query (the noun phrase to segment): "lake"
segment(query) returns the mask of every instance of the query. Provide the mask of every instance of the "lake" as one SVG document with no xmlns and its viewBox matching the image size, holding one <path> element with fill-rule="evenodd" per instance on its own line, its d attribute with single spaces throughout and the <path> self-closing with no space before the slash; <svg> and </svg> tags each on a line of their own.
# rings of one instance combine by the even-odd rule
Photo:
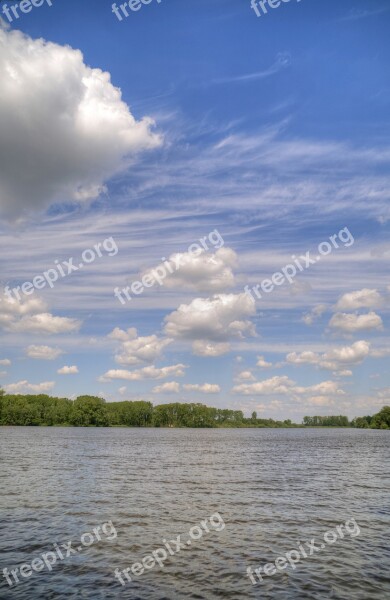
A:
<svg viewBox="0 0 390 600">
<path fill-rule="evenodd" d="M 390 551 L 388 539 L 390 516 L 390 431 L 345 429 L 144 429 L 1 427 L 0 432 L 1 460 L 1 547 L 0 598 L 8 600 L 117 599 L 230 599 L 263 598 L 272 600 L 309 599 L 383 600 L 390 597 Z M 11 587 L 1 572 L 22 567 L 23 574 L 8 575 Z M 308 551 L 314 538 L 318 549 Z M 261 567 L 262 582 L 254 572 Z M 272 567 L 279 556 L 279 568 Z"/>
</svg>

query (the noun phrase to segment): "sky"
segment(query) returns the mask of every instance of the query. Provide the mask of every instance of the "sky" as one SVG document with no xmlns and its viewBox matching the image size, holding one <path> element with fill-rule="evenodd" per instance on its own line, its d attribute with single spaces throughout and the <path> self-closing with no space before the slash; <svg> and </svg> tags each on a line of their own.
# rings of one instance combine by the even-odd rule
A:
<svg viewBox="0 0 390 600">
<path fill-rule="evenodd" d="M 119 19 L 107 0 L 47 0 L 10 22 L 1 2 L 0 57 L 0 386 L 10 393 L 42 393 L 73 398 L 85 394 L 102 396 L 108 401 L 145 399 L 154 403 L 198 402 L 268 418 L 301 420 L 304 415 L 346 414 L 350 417 L 372 414 L 390 402 L 389 343 L 390 278 L 389 125 L 390 89 L 390 5 L 384 0 L 290 0 L 257 16 L 249 0 L 153 0 Z"/>
</svg>

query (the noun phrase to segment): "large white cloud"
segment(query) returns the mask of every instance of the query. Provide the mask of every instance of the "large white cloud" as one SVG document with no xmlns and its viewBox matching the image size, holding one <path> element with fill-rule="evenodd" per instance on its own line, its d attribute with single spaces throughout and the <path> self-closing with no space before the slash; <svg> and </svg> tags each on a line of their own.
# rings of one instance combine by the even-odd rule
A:
<svg viewBox="0 0 390 600">
<path fill-rule="evenodd" d="M 347 310 L 355 310 L 365 308 L 378 308 L 382 306 L 384 301 L 379 292 L 375 289 L 364 288 L 360 290 L 344 294 L 338 301 L 334 309 L 338 311 Z"/>
<path fill-rule="evenodd" d="M 339 386 L 338 382 L 326 381 L 310 386 L 305 387 L 296 385 L 288 376 L 276 376 L 269 379 L 264 380 L 248 384 L 242 384 L 234 387 L 232 391 L 236 394 L 265 396 L 270 395 L 289 395 L 299 400 L 300 396 L 305 396 L 309 394 L 315 394 L 319 396 L 324 396 L 329 394 L 344 395 L 345 393 Z"/>
<path fill-rule="evenodd" d="M 186 364 L 178 364 L 170 366 L 158 368 L 154 366 L 149 366 L 135 371 L 121 370 L 110 370 L 100 377 L 99 381 L 104 383 L 113 380 L 118 379 L 132 381 L 140 381 L 150 379 L 162 379 L 171 376 L 180 377 L 185 375 Z"/>
<path fill-rule="evenodd" d="M 251 395 L 289 394 L 294 385 L 294 382 L 286 376 L 276 376 L 269 379 L 249 384 L 241 384 L 233 388 L 232 392 L 236 394 Z"/>
<path fill-rule="evenodd" d="M 327 352 L 321 354 L 310 351 L 306 351 L 299 353 L 294 352 L 287 355 L 287 362 L 295 365 L 310 364 L 325 369 L 343 373 L 345 366 L 351 366 L 359 364 L 370 355 L 370 343 L 364 340 L 361 340 L 354 343 L 350 346 L 346 346 L 332 349 Z"/>
<path fill-rule="evenodd" d="M 40 297 L 24 299 L 20 302 L 15 300 L 11 300 L 4 295 L 0 294 L 0 325 L 6 332 L 21 333 L 27 333 L 51 335 L 65 333 L 73 333 L 79 331 L 82 321 L 72 318 L 54 316 L 48 312 L 46 303 Z"/>
<path fill-rule="evenodd" d="M 3 386 L 6 392 L 10 394 L 37 393 L 45 393 L 51 391 L 55 384 L 55 382 L 43 382 L 38 384 L 34 384 L 30 383 L 26 380 L 21 380 L 20 382 L 8 384 Z"/>
<path fill-rule="evenodd" d="M 120 351 L 116 354 L 115 359 L 118 364 L 127 365 L 135 365 L 143 363 L 151 363 L 160 357 L 165 347 L 172 343 L 173 339 L 163 338 L 159 338 L 155 335 L 143 337 L 138 337 L 136 329 L 130 328 L 126 332 L 116 327 L 108 337 L 115 340 L 121 340 Z"/>
<path fill-rule="evenodd" d="M 196 340 L 226 341 L 230 338 L 243 338 L 247 335 L 253 336 L 255 333 L 254 324 L 245 318 L 255 315 L 256 309 L 255 304 L 252 299 L 245 294 L 217 294 L 208 299 L 196 298 L 189 305 L 181 304 L 178 309 L 165 318 L 165 330 L 166 334 L 173 337 Z"/>
<path fill-rule="evenodd" d="M 43 313 L 24 317 L 22 319 L 8 327 L 8 331 L 23 333 L 44 334 L 51 335 L 65 333 L 71 333 L 78 332 L 81 324 L 79 320 L 71 318 L 54 316 L 49 313 Z"/>
<path fill-rule="evenodd" d="M 81 201 L 97 197 L 104 188 L 104 181 L 125 166 L 127 157 L 143 150 L 153 148 L 161 144 L 161 138 L 150 130 L 154 122 L 149 118 L 136 121 L 121 97 L 121 91 L 112 85 L 109 73 L 87 66 L 80 51 L 40 39 L 33 39 L 20 32 L 0 27 L 0 77 L 1 85 L 0 108 L 0 212 L 7 217 L 16 217 L 27 210 L 41 208 L 55 200 L 74 200 Z"/>
<path fill-rule="evenodd" d="M 216 394 L 220 392 L 221 390 L 220 386 L 217 384 L 213 384 L 205 383 L 203 384 L 184 384 L 183 387 L 184 390 L 190 392 L 197 392 L 205 394 Z"/>
<path fill-rule="evenodd" d="M 237 263 L 237 255 L 231 248 L 220 248 L 214 254 L 208 253 L 204 250 L 195 254 L 191 252 L 173 254 L 168 260 L 168 269 L 166 263 L 147 270 L 141 275 L 155 279 L 153 272 L 158 269 L 157 273 L 160 273 L 160 269 L 165 269 L 166 276 L 163 280 L 163 285 L 168 288 L 184 289 L 195 290 L 199 292 L 222 292 L 233 286 L 235 282 L 233 270 Z"/>
<path fill-rule="evenodd" d="M 158 394 L 164 394 L 179 393 L 180 389 L 180 385 L 178 382 L 172 381 L 170 382 L 166 382 L 160 385 L 153 388 L 152 392 Z"/>
<path fill-rule="evenodd" d="M 352 313 L 337 313 L 330 319 L 329 326 L 333 329 L 341 331 L 345 333 L 353 333 L 368 330 L 383 330 L 383 323 L 381 317 L 372 311 L 367 314 L 359 315 Z"/>
</svg>

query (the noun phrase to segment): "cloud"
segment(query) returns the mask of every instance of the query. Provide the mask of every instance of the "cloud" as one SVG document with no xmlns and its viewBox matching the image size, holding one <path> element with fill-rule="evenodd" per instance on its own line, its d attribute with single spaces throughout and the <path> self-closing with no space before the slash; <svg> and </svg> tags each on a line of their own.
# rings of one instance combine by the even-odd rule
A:
<svg viewBox="0 0 390 600">
<path fill-rule="evenodd" d="M 246 370 L 248 371 L 243 371 L 238 374 L 236 378 L 239 381 L 255 381 L 255 378 L 251 372 L 251 371 Z"/>
<path fill-rule="evenodd" d="M 38 297 L 25 299 L 21 301 L 10 300 L 5 296 L 0 297 L 0 326 L 6 331 L 17 333 L 53 334 L 77 332 L 82 324 L 80 320 L 63 317 L 56 317 L 47 312 L 41 312 L 47 310 L 47 306 L 45 302 Z"/>
<path fill-rule="evenodd" d="M 147 362 L 151 363 L 160 358 L 165 347 L 172 343 L 173 339 L 166 338 L 164 339 L 159 338 L 155 335 L 144 337 L 137 337 L 137 330 L 133 328 L 126 332 L 117 328 L 108 336 L 112 339 L 121 340 L 121 344 L 119 352 L 115 355 L 115 359 L 118 364 L 127 365 L 135 365 Z"/>
<path fill-rule="evenodd" d="M 134 339 L 137 337 L 137 329 L 135 328 L 130 328 L 125 331 L 120 329 L 121 328 L 116 327 L 108 336 L 109 339 L 112 339 L 118 341 L 126 341 Z"/>
<path fill-rule="evenodd" d="M 272 363 L 268 362 L 264 359 L 264 356 L 257 356 L 258 360 L 256 364 L 256 366 L 260 367 L 261 368 L 268 368 L 272 367 Z"/>
<path fill-rule="evenodd" d="M 211 357 L 215 357 L 223 355 L 230 352 L 231 347 L 229 343 L 225 343 L 223 342 L 219 343 L 215 343 L 204 340 L 195 340 L 192 345 L 193 353 L 198 356 Z"/>
<path fill-rule="evenodd" d="M 327 305 L 321 304 L 316 306 L 309 312 L 302 317 L 302 321 L 307 325 L 309 326 L 313 324 L 315 320 L 316 320 L 322 316 L 327 309 Z"/>
<path fill-rule="evenodd" d="M 275 377 L 255 383 L 247 384 L 243 384 L 233 387 L 232 392 L 236 394 L 253 395 L 285 394 L 289 393 L 294 385 L 294 382 L 286 376 L 275 376 Z"/>
<path fill-rule="evenodd" d="M 301 353 L 294 352 L 287 355 L 286 359 L 288 363 L 297 365 L 306 364 L 314 365 L 324 369 L 335 371 L 344 370 L 344 366 L 350 366 L 360 364 L 370 354 L 370 343 L 364 340 L 360 340 L 351 345 L 333 349 L 327 352 L 321 354 L 310 351 L 305 351 Z"/>
<path fill-rule="evenodd" d="M 1 359 L 0 361 L 0 365 L 3 366 L 9 366 L 11 365 L 11 361 L 8 359 Z"/>
<path fill-rule="evenodd" d="M 182 388 L 186 391 L 193 392 L 199 392 L 205 394 L 215 394 L 220 393 L 221 389 L 219 385 L 215 384 L 203 383 L 205 384 L 184 384 Z"/>
<path fill-rule="evenodd" d="M 390 356 L 390 348 L 380 348 L 376 349 L 372 349 L 369 355 L 375 358 L 383 358 L 389 356 Z"/>
<path fill-rule="evenodd" d="M 338 383 L 328 380 L 311 386 L 305 387 L 296 387 L 293 389 L 294 393 L 299 394 L 315 394 L 323 396 L 331 394 L 338 395 L 345 395 L 345 392 L 340 388 Z"/>
<path fill-rule="evenodd" d="M 81 325 L 81 321 L 72 318 L 62 317 L 56 317 L 49 313 L 44 313 L 26 317 L 8 327 L 8 331 L 17 332 L 52 335 L 56 334 L 77 332 Z"/>
<path fill-rule="evenodd" d="M 383 7 L 372 10 L 369 9 L 355 8 L 350 9 L 347 14 L 339 19 L 339 21 L 352 21 L 362 19 L 376 15 L 380 14 L 389 10 L 388 7 Z"/>
<path fill-rule="evenodd" d="M 173 312 L 165 318 L 165 331 L 167 335 L 176 338 L 218 341 L 225 341 L 233 337 L 242 339 L 245 335 L 255 336 L 254 324 L 244 318 L 252 316 L 256 313 L 255 302 L 245 294 L 216 294 L 209 299 L 196 298 L 189 305 L 184 304 L 180 305 L 177 311 Z"/>
<path fill-rule="evenodd" d="M 334 376 L 335 375 L 346 377 L 349 377 L 353 375 L 353 373 L 352 371 L 348 369 L 345 369 L 338 372 L 334 372 Z"/>
<path fill-rule="evenodd" d="M 133 371 L 123 370 L 109 370 L 99 378 L 99 382 L 109 382 L 110 380 L 121 379 L 131 381 L 138 381 L 150 379 L 162 379 L 171 376 L 180 377 L 185 375 L 186 365 L 182 364 L 175 365 L 159 368 L 152 366 L 145 367 L 141 369 Z"/>
<path fill-rule="evenodd" d="M 309 398 L 308 397 L 306 404 L 310 406 L 310 405 L 317 406 L 332 406 L 336 405 L 334 399 L 326 396 L 314 396 Z"/>
<path fill-rule="evenodd" d="M 120 395 L 124 395 L 127 389 L 127 387 L 125 386 L 121 386 L 118 390 L 118 391 Z"/>
<path fill-rule="evenodd" d="M 214 84 L 237 83 L 244 83 L 248 81 L 252 81 L 267 78 L 285 69 L 291 65 L 291 55 L 287 52 L 281 52 L 276 55 L 275 62 L 271 66 L 266 69 L 252 73 L 243 75 L 229 77 L 225 78 L 217 79 L 213 81 Z"/>
<path fill-rule="evenodd" d="M 32 392 L 35 393 L 43 393 L 51 391 L 55 384 L 55 382 L 43 382 L 38 384 L 34 384 L 30 383 L 26 380 L 23 380 L 16 383 L 9 384 L 4 386 L 5 391 L 9 394 L 20 394 Z"/>
<path fill-rule="evenodd" d="M 34 359 L 47 360 L 53 360 L 57 358 L 64 353 L 59 349 L 46 346 L 30 345 L 26 351 L 27 356 Z"/>
<path fill-rule="evenodd" d="M 186 290 L 194 290 L 198 292 L 207 292 L 211 293 L 224 291 L 235 285 L 235 280 L 233 270 L 237 263 L 237 255 L 231 248 L 220 248 L 213 254 L 207 253 L 203 250 L 195 256 L 192 252 L 172 254 L 168 261 L 168 269 L 165 262 L 157 268 L 161 269 L 165 269 L 167 276 L 163 281 L 163 285 L 168 288 Z M 153 273 L 156 267 L 154 267 L 142 273 L 142 277 L 149 277 L 155 280 Z"/>
<path fill-rule="evenodd" d="M 285 376 L 276 376 L 269 379 L 249 384 L 242 384 L 234 387 L 232 392 L 236 394 L 249 395 L 257 395 L 257 396 L 278 394 L 283 395 L 289 395 L 297 399 L 304 395 L 311 394 L 324 395 L 329 394 L 342 395 L 346 394 L 339 386 L 338 382 L 326 381 L 307 387 L 297 386 L 294 381 Z"/>
<path fill-rule="evenodd" d="M 368 330 L 383 330 L 383 323 L 381 317 L 374 312 L 369 313 L 364 315 L 341 313 L 337 313 L 330 319 L 329 326 L 332 328 L 347 333 L 353 333 Z"/>
<path fill-rule="evenodd" d="M 7 217 L 17 217 L 26 211 L 43 208 L 55 200 L 70 200 L 83 201 L 95 198 L 105 190 L 104 181 L 127 166 L 130 157 L 141 151 L 155 148 L 162 143 L 161 137 L 152 132 L 153 120 L 147 117 L 136 121 L 121 97 L 121 91 L 112 85 L 109 73 L 87 66 L 80 51 L 41 39 L 33 39 L 19 31 L 0 28 L 0 77 L 2 90 L 0 102 L 0 151 L 2 158 L 0 165 L 0 211 Z"/>
<path fill-rule="evenodd" d="M 179 393 L 180 389 L 180 384 L 176 382 L 172 381 L 173 382 L 166 382 L 160 385 L 153 388 L 152 392 L 157 394 L 164 393 Z"/>
<path fill-rule="evenodd" d="M 358 291 L 347 293 L 340 297 L 335 307 L 335 311 L 354 310 L 365 308 L 369 309 L 372 308 L 379 308 L 384 304 L 384 299 L 376 289 L 371 289 L 365 288 Z"/>
<path fill-rule="evenodd" d="M 63 375 L 75 374 L 79 373 L 78 367 L 76 366 L 64 366 L 56 371 L 58 372 L 56 373 Z"/>
</svg>

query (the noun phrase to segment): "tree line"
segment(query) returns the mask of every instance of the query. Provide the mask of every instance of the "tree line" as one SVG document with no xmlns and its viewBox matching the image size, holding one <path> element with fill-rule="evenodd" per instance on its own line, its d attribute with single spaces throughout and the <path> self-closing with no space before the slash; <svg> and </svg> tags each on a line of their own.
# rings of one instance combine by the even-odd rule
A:
<svg viewBox="0 0 390 600">
<path fill-rule="evenodd" d="M 375 429 L 390 429 L 390 406 L 384 406 L 378 413 L 372 416 L 358 417 L 349 422 L 348 417 L 340 415 L 338 416 L 306 416 L 302 419 L 305 426 L 314 427 L 318 426 L 343 427 L 368 428 Z"/>
<path fill-rule="evenodd" d="M 92 396 L 81 396 L 73 400 L 65 398 L 51 397 L 45 394 L 35 395 L 9 395 L 0 390 L 0 425 L 37 426 L 80 426 L 113 427 L 117 426 L 140 427 L 186 427 L 205 428 L 228 427 L 284 427 L 295 426 L 289 421 L 275 421 L 271 419 L 258 419 L 255 412 L 250 419 L 245 418 L 242 411 L 216 408 L 197 403 L 175 403 L 153 406 L 151 402 L 143 401 L 126 401 L 106 403 L 103 398 Z"/>
<path fill-rule="evenodd" d="M 107 403 L 100 397 L 84 395 L 72 400 L 65 398 L 51 397 L 45 394 L 35 395 L 7 395 L 0 388 L 0 425 L 30 426 L 123 427 L 189 427 L 193 428 L 242 427 L 264 428 L 301 427 L 290 420 L 279 421 L 271 419 L 258 418 L 257 413 L 253 412 L 250 418 L 246 418 L 241 410 L 222 409 L 211 407 L 198 403 L 173 403 L 154 406 L 149 401 L 126 401 Z M 377 415 L 366 417 L 359 417 L 350 422 L 346 416 L 304 417 L 303 426 L 329 426 L 386 429 L 390 429 L 390 407 L 384 407 Z"/>
</svg>

